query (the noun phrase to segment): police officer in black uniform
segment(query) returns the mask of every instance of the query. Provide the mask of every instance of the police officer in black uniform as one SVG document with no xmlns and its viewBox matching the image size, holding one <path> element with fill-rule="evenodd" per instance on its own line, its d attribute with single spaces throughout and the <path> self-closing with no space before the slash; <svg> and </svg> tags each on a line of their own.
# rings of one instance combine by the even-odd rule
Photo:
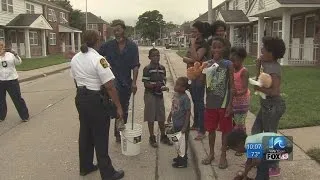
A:
<svg viewBox="0 0 320 180">
<path fill-rule="evenodd" d="M 77 94 L 75 99 L 75 103 L 79 114 L 80 123 L 79 144 L 80 170 L 80 175 L 84 176 L 98 169 L 99 168 L 102 180 L 116 180 L 124 177 L 124 173 L 122 170 L 118 171 L 114 169 L 110 158 L 108 154 L 109 133 L 110 123 L 110 117 L 108 111 L 108 107 L 105 102 L 108 102 L 106 97 L 101 94 L 108 94 L 111 99 L 117 108 L 117 113 L 118 119 L 122 119 L 123 113 L 116 90 L 113 84 L 114 76 L 106 59 L 97 53 L 95 49 L 98 41 L 98 34 L 94 31 L 86 31 L 83 36 L 83 39 L 85 44 L 81 46 L 81 51 L 74 56 L 71 61 L 71 73 L 75 81 L 77 88 Z M 95 147 L 98 164 L 98 167 L 93 164 L 94 149 Z M 106 92 L 101 92 L 102 90 Z"/>
</svg>

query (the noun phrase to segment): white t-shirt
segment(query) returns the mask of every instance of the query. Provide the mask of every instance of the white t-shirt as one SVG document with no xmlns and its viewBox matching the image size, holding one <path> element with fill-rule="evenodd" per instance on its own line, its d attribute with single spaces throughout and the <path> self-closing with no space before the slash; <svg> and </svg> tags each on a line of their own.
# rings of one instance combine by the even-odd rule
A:
<svg viewBox="0 0 320 180">
<path fill-rule="evenodd" d="M 18 75 L 16 70 L 15 65 L 18 65 L 22 63 L 22 61 L 20 57 L 18 56 L 13 56 L 15 55 L 9 52 L 7 52 L 3 55 L 5 56 L 0 56 L 0 80 L 3 81 L 13 80 L 18 79 Z"/>
<path fill-rule="evenodd" d="M 102 56 L 95 50 L 91 48 L 90 47 L 87 53 L 78 52 L 74 57 L 73 57 L 70 64 L 71 66 L 71 76 L 76 80 L 77 86 L 86 86 L 87 89 L 91 90 L 95 90 L 97 91 L 101 89 L 101 85 L 102 85 L 114 79 L 115 77 L 112 72 L 110 68 L 111 68 L 109 64 L 106 59 Z"/>
</svg>

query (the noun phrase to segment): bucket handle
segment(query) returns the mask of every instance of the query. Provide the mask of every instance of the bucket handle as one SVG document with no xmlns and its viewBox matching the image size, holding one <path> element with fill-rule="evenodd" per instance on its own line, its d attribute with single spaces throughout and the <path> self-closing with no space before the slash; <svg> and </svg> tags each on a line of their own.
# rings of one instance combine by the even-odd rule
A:
<svg viewBox="0 0 320 180">
<path fill-rule="evenodd" d="M 132 125 L 131 129 L 133 130 L 134 122 L 134 109 L 135 105 L 134 107 L 135 101 L 135 96 L 133 92 L 132 95 Z"/>
</svg>

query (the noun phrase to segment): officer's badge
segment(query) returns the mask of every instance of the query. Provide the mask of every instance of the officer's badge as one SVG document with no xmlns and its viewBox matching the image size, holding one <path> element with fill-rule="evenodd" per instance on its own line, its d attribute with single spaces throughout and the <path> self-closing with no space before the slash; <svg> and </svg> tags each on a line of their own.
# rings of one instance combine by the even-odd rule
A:
<svg viewBox="0 0 320 180">
<path fill-rule="evenodd" d="M 103 57 L 100 61 L 100 65 L 101 64 L 103 68 L 106 68 L 110 66 L 106 59 L 104 58 Z"/>
<path fill-rule="evenodd" d="M 6 61 L 2 61 L 1 64 L 2 62 L 2 67 L 7 67 L 8 65 Z"/>
</svg>

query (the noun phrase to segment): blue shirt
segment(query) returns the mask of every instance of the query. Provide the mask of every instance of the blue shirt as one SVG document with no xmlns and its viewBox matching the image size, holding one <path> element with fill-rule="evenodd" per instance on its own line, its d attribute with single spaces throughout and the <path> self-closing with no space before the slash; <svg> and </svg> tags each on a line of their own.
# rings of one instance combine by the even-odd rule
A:
<svg viewBox="0 0 320 180">
<path fill-rule="evenodd" d="M 140 67 L 139 57 L 139 53 L 137 45 L 132 41 L 128 39 L 126 39 L 126 43 L 121 53 L 119 48 L 118 43 L 116 40 L 112 40 L 105 43 L 101 46 L 98 52 L 103 56 L 106 58 L 110 65 L 113 73 L 118 83 L 118 85 L 120 85 L 124 87 L 131 87 L 132 79 L 131 75 L 131 71 L 136 67 Z"/>
<path fill-rule="evenodd" d="M 173 98 L 171 111 L 172 115 L 172 120 L 175 131 L 181 131 L 186 121 L 186 114 L 191 108 L 191 103 L 189 98 L 187 94 L 181 94 L 175 93 Z"/>
</svg>

